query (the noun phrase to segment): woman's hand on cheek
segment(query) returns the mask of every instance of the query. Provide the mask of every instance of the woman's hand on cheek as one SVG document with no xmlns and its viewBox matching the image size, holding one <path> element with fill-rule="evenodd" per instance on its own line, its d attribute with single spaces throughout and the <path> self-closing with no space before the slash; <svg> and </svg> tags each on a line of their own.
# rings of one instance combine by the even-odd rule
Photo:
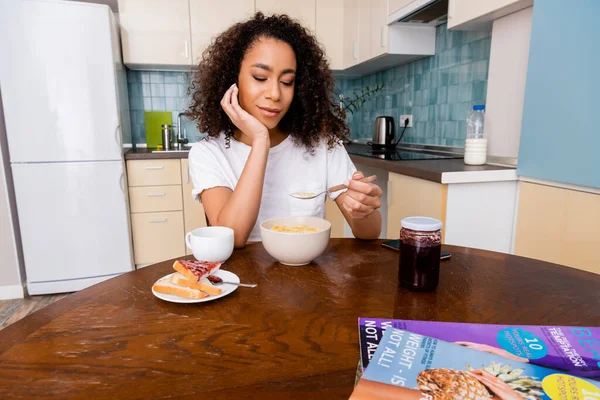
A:
<svg viewBox="0 0 600 400">
<path fill-rule="evenodd" d="M 343 202 L 343 206 L 353 219 L 361 219 L 365 218 L 376 210 L 381 207 L 381 201 L 382 191 L 380 187 L 373 183 L 359 181 L 365 177 L 359 170 L 353 174 L 352 180 L 349 181 L 345 197 Z"/>
<path fill-rule="evenodd" d="M 252 140 L 253 143 L 256 139 L 269 141 L 269 134 L 268 130 L 261 122 L 251 115 L 240 106 L 238 100 L 238 88 L 236 84 L 233 84 L 226 92 L 220 103 L 222 108 L 229 117 L 233 124 Z"/>
</svg>

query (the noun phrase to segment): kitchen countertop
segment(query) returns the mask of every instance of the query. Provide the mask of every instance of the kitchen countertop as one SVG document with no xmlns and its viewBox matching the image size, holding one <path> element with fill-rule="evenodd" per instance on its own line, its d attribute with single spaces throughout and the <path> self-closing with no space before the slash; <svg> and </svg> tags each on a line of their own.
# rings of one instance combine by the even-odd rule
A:
<svg viewBox="0 0 600 400">
<path fill-rule="evenodd" d="M 387 171 L 443 184 L 460 183 L 494 182 L 499 181 L 517 181 L 516 168 L 492 165 L 474 166 L 465 165 L 462 159 L 415 160 L 397 161 L 392 161 L 351 154 L 350 159 L 356 164 L 382 169 Z M 188 151 L 153 153 L 153 149 L 139 148 L 128 150 L 124 156 L 126 160 L 165 159 L 183 159 L 188 157 Z M 358 144 L 350 144 L 346 146 L 348 150 L 355 146 L 365 146 Z"/>
<path fill-rule="evenodd" d="M 188 156 L 189 150 L 178 151 L 176 152 L 172 151 L 168 151 L 157 153 L 151 152 L 157 149 L 149 148 L 137 148 L 135 149 L 129 149 L 124 155 L 125 160 L 135 160 L 158 159 L 186 159 Z"/>
</svg>

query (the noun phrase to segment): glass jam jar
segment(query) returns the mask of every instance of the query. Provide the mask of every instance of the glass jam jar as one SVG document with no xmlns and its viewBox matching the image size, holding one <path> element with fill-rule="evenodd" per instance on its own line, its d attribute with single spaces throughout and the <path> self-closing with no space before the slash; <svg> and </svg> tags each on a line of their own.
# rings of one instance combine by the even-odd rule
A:
<svg viewBox="0 0 600 400">
<path fill-rule="evenodd" d="M 406 288 L 417 291 L 433 291 L 437 287 L 439 279 L 440 258 L 441 252 L 441 234 L 442 222 L 436 219 L 427 217 L 409 217 L 402 220 L 401 224 L 400 239 L 399 280 L 400 285 Z"/>
</svg>

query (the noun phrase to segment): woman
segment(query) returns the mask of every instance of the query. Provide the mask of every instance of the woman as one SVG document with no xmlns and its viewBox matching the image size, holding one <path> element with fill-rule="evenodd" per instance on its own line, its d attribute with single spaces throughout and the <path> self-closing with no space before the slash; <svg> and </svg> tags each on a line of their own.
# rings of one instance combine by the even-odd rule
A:
<svg viewBox="0 0 600 400">
<path fill-rule="evenodd" d="M 193 195 L 201 200 L 210 224 L 231 227 L 235 233 L 235 247 L 243 247 L 247 240 L 260 241 L 260 223 L 267 218 L 295 215 L 324 216 L 325 193 L 309 200 L 294 199 L 289 193 L 307 191 L 318 193 L 338 184 L 347 182 L 348 190 L 327 194 L 337 203 L 357 238 L 376 239 L 381 231 L 380 199 L 382 190 L 370 181 L 362 182 L 363 174 L 356 170 L 340 140 L 348 133 L 343 113 L 332 101 L 334 83 L 325 57 L 315 38 L 302 26 L 285 15 L 267 17 L 258 12 L 251 20 L 236 24 L 220 35 L 205 52 L 192 80 L 192 102 L 188 113 L 197 121 L 200 132 L 208 132 L 207 140 L 195 144 L 189 154 L 190 170 L 194 185 Z"/>
</svg>

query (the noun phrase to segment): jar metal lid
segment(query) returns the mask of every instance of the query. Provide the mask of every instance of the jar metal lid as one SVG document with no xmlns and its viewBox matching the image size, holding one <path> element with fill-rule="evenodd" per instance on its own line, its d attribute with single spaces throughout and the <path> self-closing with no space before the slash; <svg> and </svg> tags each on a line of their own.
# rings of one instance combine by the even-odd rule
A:
<svg viewBox="0 0 600 400">
<path fill-rule="evenodd" d="M 404 218 L 401 222 L 401 227 L 416 231 L 437 231 L 441 229 L 444 223 L 434 218 L 426 217 L 417 216 L 419 217 L 410 217 Z"/>
</svg>

